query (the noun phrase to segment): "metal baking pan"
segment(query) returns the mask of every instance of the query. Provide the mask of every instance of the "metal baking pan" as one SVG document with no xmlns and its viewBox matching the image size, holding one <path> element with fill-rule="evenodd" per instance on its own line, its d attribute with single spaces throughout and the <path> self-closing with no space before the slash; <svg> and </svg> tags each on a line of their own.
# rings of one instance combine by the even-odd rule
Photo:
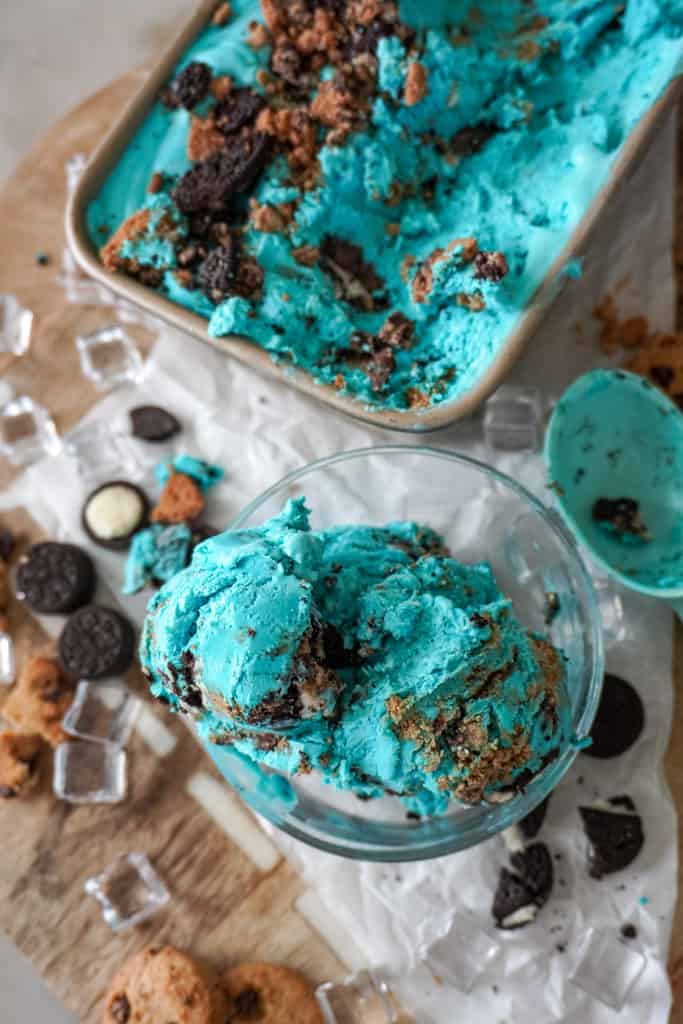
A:
<svg viewBox="0 0 683 1024">
<path fill-rule="evenodd" d="M 550 268 L 515 330 L 510 333 L 489 367 L 472 389 L 458 398 L 424 409 L 403 411 L 374 409 L 353 398 L 343 396 L 331 385 L 318 383 L 305 371 L 275 364 L 266 351 L 249 339 L 235 335 L 216 339 L 209 337 L 207 320 L 123 275 L 109 273 L 102 265 L 86 231 L 86 210 L 146 117 L 183 54 L 206 24 L 216 6 L 216 0 L 202 0 L 194 14 L 151 71 L 147 79 L 93 154 L 66 211 L 66 230 L 68 242 L 77 262 L 85 272 L 111 290 L 195 338 L 223 350 L 259 372 L 282 381 L 342 412 L 375 426 L 417 433 L 441 429 L 470 414 L 499 386 L 538 327 L 561 287 L 562 271 L 568 261 L 586 252 L 593 232 L 610 197 L 637 166 L 659 124 L 678 98 L 683 77 L 674 79 L 662 96 L 644 116 L 623 145 L 607 182 L 598 194 L 567 244 Z"/>
</svg>

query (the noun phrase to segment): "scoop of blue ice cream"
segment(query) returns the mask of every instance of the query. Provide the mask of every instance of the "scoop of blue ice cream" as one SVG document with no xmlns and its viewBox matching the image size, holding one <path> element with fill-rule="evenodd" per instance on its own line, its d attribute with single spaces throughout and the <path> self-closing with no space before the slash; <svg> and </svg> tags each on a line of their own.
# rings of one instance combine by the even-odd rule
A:
<svg viewBox="0 0 683 1024">
<path fill-rule="evenodd" d="M 197 547 L 190 567 L 173 578 L 149 604 L 140 657 L 156 694 L 197 714 L 199 731 L 207 743 L 233 746 L 243 755 L 287 773 L 316 770 L 328 782 L 366 798 L 395 793 L 421 814 L 443 811 L 452 797 L 473 803 L 541 768 L 570 737 L 568 710 L 562 700 L 563 666 L 561 657 L 548 642 L 524 631 L 486 564 L 467 566 L 450 557 L 437 533 L 412 522 L 380 526 L 344 526 L 312 532 L 302 498 L 261 527 L 224 533 Z"/>
</svg>

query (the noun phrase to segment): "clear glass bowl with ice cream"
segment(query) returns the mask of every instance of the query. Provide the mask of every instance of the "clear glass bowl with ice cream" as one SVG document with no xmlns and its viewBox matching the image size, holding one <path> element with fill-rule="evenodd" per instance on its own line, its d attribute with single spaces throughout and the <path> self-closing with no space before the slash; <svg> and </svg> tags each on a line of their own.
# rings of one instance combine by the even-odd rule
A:
<svg viewBox="0 0 683 1024">
<path fill-rule="evenodd" d="M 226 532 L 199 545 L 190 564 L 152 599 L 143 633 L 142 660 L 155 692 L 192 718 L 202 743 L 226 779 L 255 810 L 296 839 L 337 854 L 367 860 L 399 861 L 440 856 L 475 845 L 529 813 L 562 778 L 589 732 L 599 697 L 603 667 L 599 614 L 591 583 L 575 544 L 558 517 L 515 482 L 465 455 L 424 447 L 387 446 L 333 455 L 287 476 L 246 507 Z"/>
</svg>

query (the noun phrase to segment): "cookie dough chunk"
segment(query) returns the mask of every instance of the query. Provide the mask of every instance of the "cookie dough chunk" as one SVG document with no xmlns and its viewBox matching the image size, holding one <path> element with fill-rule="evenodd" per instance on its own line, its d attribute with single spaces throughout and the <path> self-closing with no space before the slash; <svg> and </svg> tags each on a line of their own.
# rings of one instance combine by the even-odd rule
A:
<svg viewBox="0 0 683 1024">
<path fill-rule="evenodd" d="M 59 661 L 65 672 L 75 678 L 97 679 L 124 673 L 133 661 L 135 649 L 135 635 L 133 627 L 125 617 L 113 609 L 97 605 L 88 605 L 71 616 L 64 627 L 58 641 Z"/>
<path fill-rule="evenodd" d="M 223 976 L 223 982 L 229 1001 L 227 1024 L 239 1024 L 250 1021 L 257 1021 L 263 1024 L 324 1024 L 321 1010 L 311 986 L 301 974 L 286 967 L 264 963 L 245 963 L 229 969 Z"/>
<path fill-rule="evenodd" d="M 171 946 L 147 948 L 127 961 L 114 978 L 106 995 L 103 1024 L 190 1024 L 225 1024 L 227 1013 L 227 999 L 217 980 L 201 968 L 186 954 Z"/>
<path fill-rule="evenodd" d="M 186 474 L 176 472 L 171 475 L 163 490 L 158 503 L 152 512 L 150 517 L 153 523 L 172 523 L 190 522 L 198 518 L 204 510 L 204 500 L 201 489 L 194 479 Z"/>
<path fill-rule="evenodd" d="M 88 554 L 77 546 L 51 541 L 34 544 L 20 561 L 17 573 L 17 594 L 33 611 L 45 614 L 63 614 L 73 611 L 90 600 L 94 592 L 96 580 L 94 565 Z"/>
<path fill-rule="evenodd" d="M 26 734 L 7 731 L 0 734 L 0 798 L 6 799 L 20 797 L 34 787 L 39 778 L 38 765 L 41 744 L 41 737 L 35 734 Z"/>
<path fill-rule="evenodd" d="M 82 522 L 85 531 L 94 543 L 107 548 L 117 550 L 127 547 L 133 536 L 146 522 L 149 504 L 146 496 L 140 488 L 126 481 L 112 481 L 103 484 L 88 496 L 83 507 Z"/>
<path fill-rule="evenodd" d="M 45 657 L 33 657 L 25 663 L 16 685 L 3 706 L 3 716 L 18 729 L 27 733 L 37 733 L 54 747 L 66 739 L 61 722 L 73 699 L 72 687 L 64 678 L 56 661 Z"/>
</svg>

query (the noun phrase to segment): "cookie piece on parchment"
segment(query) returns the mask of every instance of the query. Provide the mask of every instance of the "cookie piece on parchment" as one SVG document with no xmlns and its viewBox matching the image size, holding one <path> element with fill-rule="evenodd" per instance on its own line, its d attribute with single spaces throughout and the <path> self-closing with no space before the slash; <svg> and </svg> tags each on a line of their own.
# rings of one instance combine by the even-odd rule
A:
<svg viewBox="0 0 683 1024">
<path fill-rule="evenodd" d="M 20 560 L 17 572 L 17 596 L 34 611 L 44 614 L 64 614 L 74 610 L 91 599 L 94 592 L 96 580 L 94 565 L 88 554 L 76 545 L 50 541 L 33 544 Z"/>
<path fill-rule="evenodd" d="M 38 734 L 54 747 L 66 739 L 61 722 L 73 699 L 73 687 L 65 679 L 56 661 L 50 658 L 37 656 L 29 659 L 24 665 L 16 685 L 3 705 L 2 713 L 4 718 L 22 732 Z"/>
<path fill-rule="evenodd" d="M 218 980 L 203 969 L 188 955 L 171 946 L 147 948 L 126 961 L 114 978 L 105 997 L 103 1024 L 208 1024 L 227 1024 L 227 998 Z"/>
<path fill-rule="evenodd" d="M 19 733 L 8 730 L 0 734 L 0 798 L 9 799 L 23 796 L 37 783 L 39 776 L 38 765 L 42 741 L 38 734 Z"/>
<path fill-rule="evenodd" d="M 257 962 L 241 964 L 229 969 L 223 974 L 222 980 L 229 1002 L 226 1024 L 240 1024 L 251 1021 L 258 1021 L 263 1024 L 324 1024 L 322 1012 L 312 987 L 300 973 L 284 966 Z"/>
</svg>

